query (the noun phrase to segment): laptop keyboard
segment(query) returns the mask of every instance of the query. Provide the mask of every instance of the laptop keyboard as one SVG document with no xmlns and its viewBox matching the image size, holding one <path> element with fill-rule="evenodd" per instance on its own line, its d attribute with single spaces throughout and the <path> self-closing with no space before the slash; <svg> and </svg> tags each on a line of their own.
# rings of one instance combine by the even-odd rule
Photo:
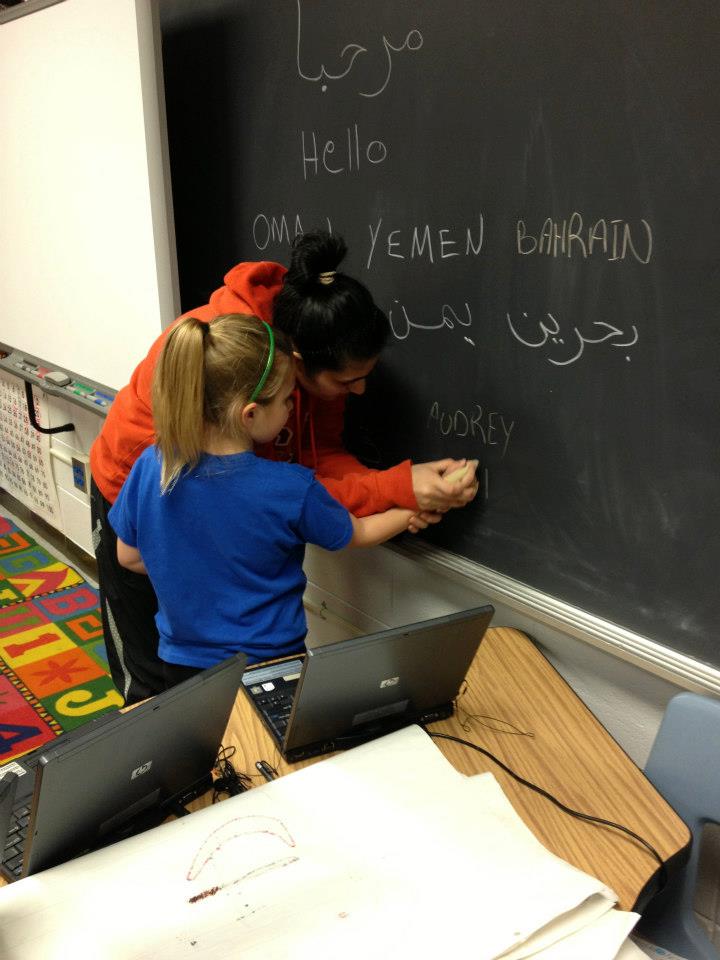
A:
<svg viewBox="0 0 720 960">
<path fill-rule="evenodd" d="M 23 796 L 13 807 L 7 836 L 1 856 L 2 863 L 0 869 L 10 880 L 19 879 L 22 872 L 24 849 L 30 815 L 30 806 L 32 794 Z M 42 751 L 41 747 L 21 757 L 19 761 L 28 772 L 24 775 L 32 778 L 32 772 L 38 765 Z"/>
<path fill-rule="evenodd" d="M 2 857 L 2 870 L 15 879 L 19 879 L 22 871 L 24 846 L 29 822 L 30 808 L 27 804 L 21 804 L 13 809 L 7 838 Z"/>
<path fill-rule="evenodd" d="M 295 696 L 303 661 L 295 659 L 283 663 L 248 669 L 243 678 L 243 687 L 251 698 L 255 707 L 279 744 L 283 743 Z"/>
<path fill-rule="evenodd" d="M 268 724 L 281 742 L 284 738 L 293 703 L 295 690 L 293 685 L 292 691 L 276 688 L 273 692 L 253 693 L 253 699 L 264 716 Z"/>
</svg>

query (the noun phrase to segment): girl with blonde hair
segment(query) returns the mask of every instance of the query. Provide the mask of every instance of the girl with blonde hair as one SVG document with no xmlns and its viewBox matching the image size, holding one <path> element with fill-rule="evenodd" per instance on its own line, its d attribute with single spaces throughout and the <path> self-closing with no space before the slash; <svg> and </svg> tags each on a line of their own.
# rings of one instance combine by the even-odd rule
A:
<svg viewBox="0 0 720 960">
<path fill-rule="evenodd" d="M 331 550 L 375 545 L 422 522 L 414 510 L 396 508 L 358 519 L 332 497 L 307 468 L 294 463 L 272 461 L 254 454 L 254 447 L 274 441 L 285 428 L 293 406 L 295 371 L 291 343 L 280 330 L 253 316 L 229 314 L 204 322 L 189 316 L 174 327 L 164 343 L 153 381 L 153 413 L 157 440 L 136 461 L 108 516 L 117 536 L 118 563 L 134 573 L 147 573 L 158 599 L 159 654 L 167 687 L 242 650 L 252 662 L 302 651 L 307 628 L 302 601 L 306 581 L 302 568 L 306 542 Z"/>
<path fill-rule="evenodd" d="M 448 458 L 426 463 L 406 461 L 379 470 L 362 463 L 344 447 L 346 400 L 363 394 L 391 331 L 387 316 L 377 307 L 368 288 L 341 268 L 348 250 L 339 236 L 318 232 L 295 238 L 289 269 L 274 261 L 242 262 L 232 267 L 206 303 L 185 313 L 159 335 L 108 409 L 104 424 L 90 451 L 92 537 L 97 564 L 101 614 L 107 654 L 113 681 L 128 705 L 164 689 L 164 668 L 158 655 L 157 600 L 150 580 L 118 565 L 115 534 L 108 514 L 135 461 L 156 436 L 152 382 L 160 352 L 175 327 L 191 316 L 205 323 L 228 314 L 252 315 L 271 324 L 291 339 L 297 380 L 292 419 L 273 442 L 257 445 L 256 453 L 271 460 L 293 462 L 309 467 L 328 492 L 357 517 L 365 517 L 396 507 L 407 508 L 417 515 L 411 533 L 439 521 L 446 510 L 464 506 L 476 496 L 478 486 L 473 468 L 460 481 L 451 479 L 467 461 Z"/>
</svg>

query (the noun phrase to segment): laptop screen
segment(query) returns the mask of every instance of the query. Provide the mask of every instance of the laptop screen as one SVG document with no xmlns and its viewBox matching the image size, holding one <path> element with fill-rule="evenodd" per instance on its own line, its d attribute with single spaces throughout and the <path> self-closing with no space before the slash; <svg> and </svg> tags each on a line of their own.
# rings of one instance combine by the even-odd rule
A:
<svg viewBox="0 0 720 960">
<path fill-rule="evenodd" d="M 315 742 L 350 736 L 374 726 L 378 734 L 410 722 L 437 707 L 450 704 L 457 695 L 494 612 L 491 605 L 479 607 L 314 648 L 308 652 L 288 724 L 284 748 L 288 750 Z"/>
<path fill-rule="evenodd" d="M 41 871 L 118 838 L 130 824 L 139 829 L 162 822 L 172 801 L 182 802 L 208 782 L 240 684 L 247 658 L 241 653 L 154 697 L 100 725 L 89 725 L 85 736 L 81 730 L 65 743 L 58 741 L 45 748 L 37 768 L 31 817 L 26 843 L 23 876 Z M 150 821 L 143 825 L 143 815 Z"/>
</svg>

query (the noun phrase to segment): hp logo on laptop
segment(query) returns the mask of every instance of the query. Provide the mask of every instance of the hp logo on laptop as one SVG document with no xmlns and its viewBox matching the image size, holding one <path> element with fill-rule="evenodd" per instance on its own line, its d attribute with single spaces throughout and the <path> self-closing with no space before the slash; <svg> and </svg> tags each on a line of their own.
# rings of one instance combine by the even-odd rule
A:
<svg viewBox="0 0 720 960">
<path fill-rule="evenodd" d="M 380 689 L 394 686 L 399 683 L 399 676 L 397 676 L 381 680 L 380 685 Z"/>
<path fill-rule="evenodd" d="M 140 766 L 132 771 L 130 780 L 133 780 L 147 773 L 151 769 L 152 765 L 152 761 L 148 761 L 148 762 Z"/>
</svg>

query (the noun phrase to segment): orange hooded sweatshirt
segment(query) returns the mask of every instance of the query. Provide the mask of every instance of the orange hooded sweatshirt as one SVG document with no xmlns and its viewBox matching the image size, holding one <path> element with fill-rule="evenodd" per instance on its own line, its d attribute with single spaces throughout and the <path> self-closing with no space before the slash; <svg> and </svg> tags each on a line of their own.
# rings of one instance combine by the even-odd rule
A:
<svg viewBox="0 0 720 960">
<path fill-rule="evenodd" d="M 91 474 L 104 498 L 113 504 L 133 464 L 145 448 L 154 442 L 151 396 L 153 372 L 168 331 L 185 316 L 193 316 L 205 321 L 229 313 L 251 314 L 272 323 L 272 305 L 286 271 L 282 265 L 268 261 L 239 263 L 224 276 L 224 284 L 211 295 L 209 303 L 182 315 L 158 337 L 133 373 L 129 384 L 119 391 L 109 410 L 103 428 L 90 449 Z M 409 459 L 385 471 L 368 469 L 342 447 L 342 437 L 346 397 L 325 401 L 297 388 L 294 415 L 275 443 L 263 445 L 256 452 L 271 459 L 298 462 L 313 469 L 318 479 L 334 497 L 356 516 L 360 517 L 383 511 L 393 506 L 418 509 L 412 486 L 411 463 Z"/>
</svg>

